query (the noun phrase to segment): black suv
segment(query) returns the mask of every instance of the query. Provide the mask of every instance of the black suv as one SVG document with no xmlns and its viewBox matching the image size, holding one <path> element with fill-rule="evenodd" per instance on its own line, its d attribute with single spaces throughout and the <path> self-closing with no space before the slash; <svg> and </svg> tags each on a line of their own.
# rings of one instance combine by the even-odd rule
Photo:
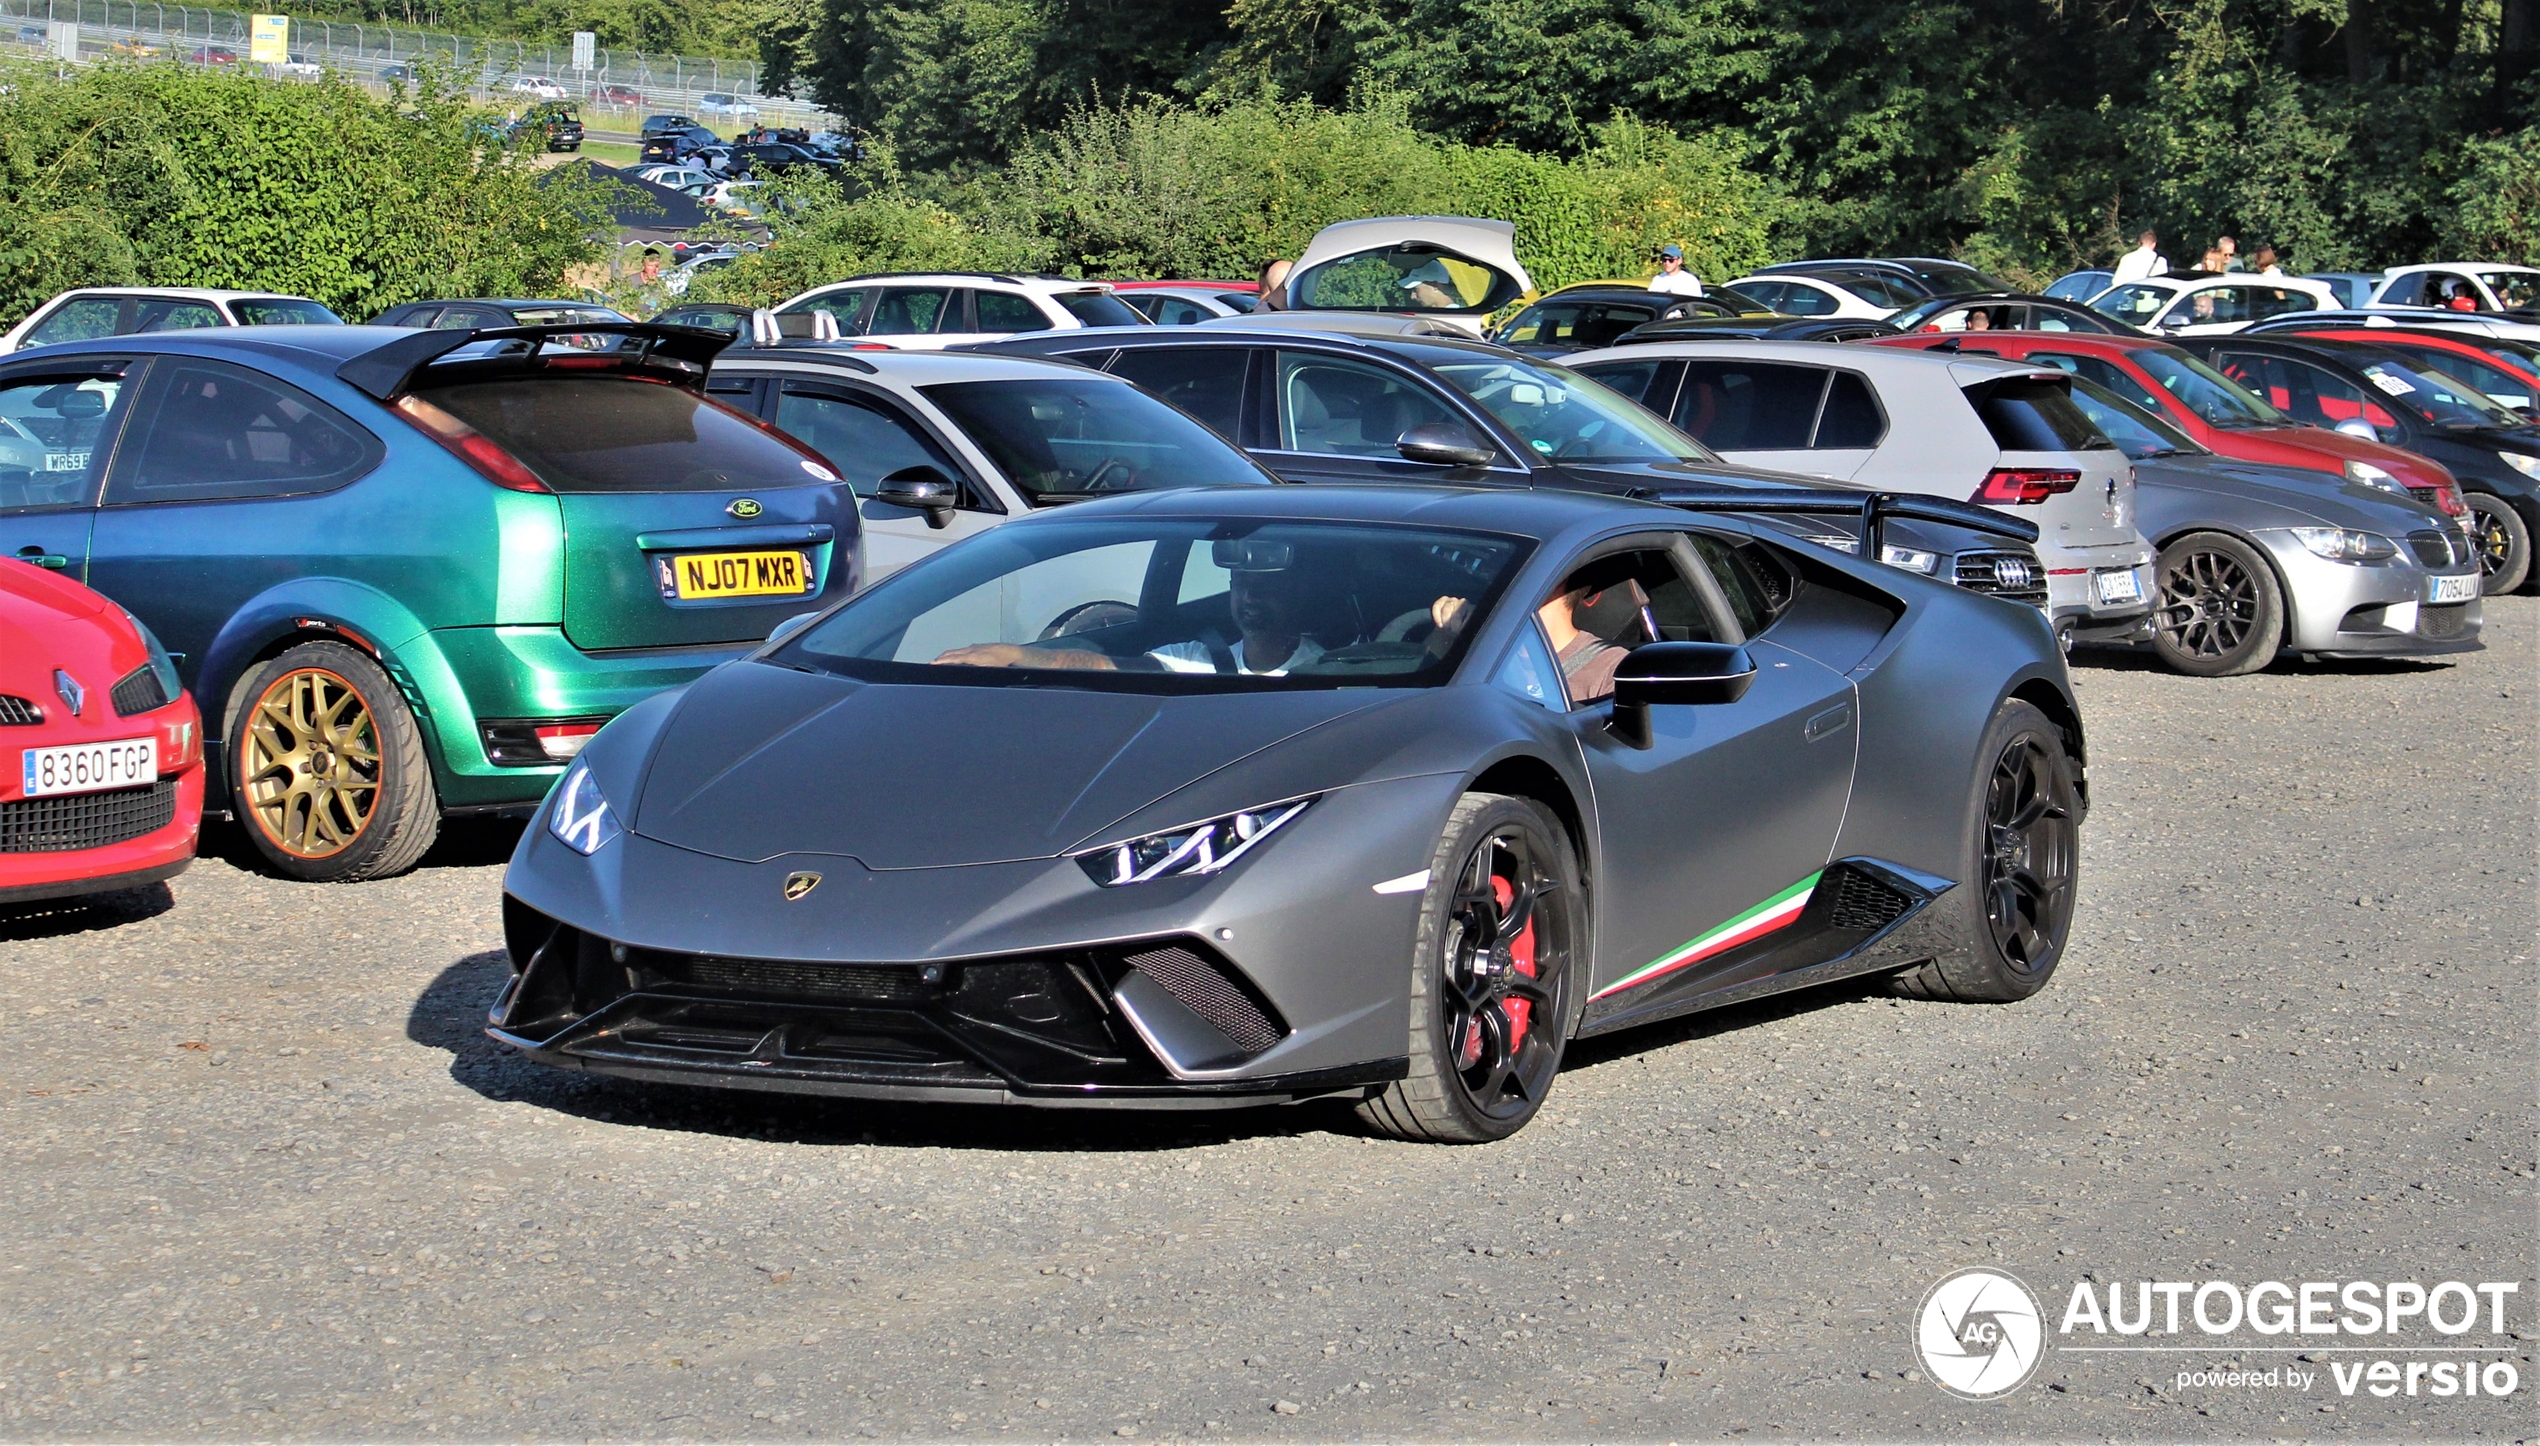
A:
<svg viewBox="0 0 2540 1446">
<path fill-rule="evenodd" d="M 532 108 L 510 125 L 513 137 L 540 140 L 548 152 L 579 152 L 585 138 L 584 124 L 573 106 L 562 102 L 547 102 Z"/>
<path fill-rule="evenodd" d="M 1777 511 L 1773 493 L 1827 497 L 1822 481 L 1732 465 L 1640 405 L 1568 371 L 1491 344 L 1448 338 L 1257 330 L 1222 322 L 1166 329 L 1108 328 L 1045 332 L 971 345 L 960 350 L 1055 357 L 1123 376 L 1217 431 L 1288 482 L 1364 482 L 1560 488 L 1637 496 L 1724 511 L 1720 495 L 1756 495 L 1766 521 L 1839 550 L 1858 552 L 1864 527 L 1861 507 L 1847 502 L 1822 516 Z M 1995 514 L 1937 499 L 1912 498 L 1879 530 L 1883 560 L 2044 607 L 2046 575 L 2023 540 L 2036 534 L 2001 528 Z"/>
<path fill-rule="evenodd" d="M 835 157 L 800 144 L 772 141 L 733 145 L 726 170 L 729 175 L 764 177 L 797 168 L 809 168 L 824 174 L 834 173 L 843 169 L 843 162 Z"/>
<path fill-rule="evenodd" d="M 697 127 L 699 123 L 689 116 L 677 114 L 658 114 L 645 117 L 640 127 L 639 139 L 650 140 L 659 134 L 682 131 Z"/>
</svg>

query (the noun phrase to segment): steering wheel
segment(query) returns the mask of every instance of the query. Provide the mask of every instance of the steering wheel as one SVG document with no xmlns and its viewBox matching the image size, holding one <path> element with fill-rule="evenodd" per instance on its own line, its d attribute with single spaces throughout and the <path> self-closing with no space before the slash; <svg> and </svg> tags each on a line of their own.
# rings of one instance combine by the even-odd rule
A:
<svg viewBox="0 0 2540 1446">
<path fill-rule="evenodd" d="M 1375 636 L 1377 642 L 1420 642 L 1436 628 L 1430 607 L 1420 607 L 1403 612 L 1390 620 L 1379 629 Z"/>
<path fill-rule="evenodd" d="M 1139 475 L 1126 460 L 1116 456 L 1105 459 L 1086 479 L 1084 490 L 1091 492 L 1135 489 Z"/>
</svg>

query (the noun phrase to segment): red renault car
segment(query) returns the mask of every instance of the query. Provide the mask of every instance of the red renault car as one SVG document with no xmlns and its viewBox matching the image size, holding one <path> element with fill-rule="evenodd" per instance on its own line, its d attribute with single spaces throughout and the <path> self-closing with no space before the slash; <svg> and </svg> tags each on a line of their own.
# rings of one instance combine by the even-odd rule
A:
<svg viewBox="0 0 2540 1446">
<path fill-rule="evenodd" d="M 195 856 L 204 785 L 198 709 L 180 687 L 172 659 L 142 625 L 104 596 L 36 565 L 0 558 L 0 905 L 130 888 L 167 879 L 183 871 Z"/>
<path fill-rule="evenodd" d="M 2465 526 L 2466 511 L 2456 479 L 2440 464 L 2414 452 L 2347 433 L 2300 424 L 2185 351 L 2160 340 L 2053 332 L 2002 331 L 1879 338 L 1866 344 L 1961 351 L 2053 365 L 2100 384 L 2170 420 L 2204 446 L 2225 457 L 2332 473 L 2351 481 L 2406 492 Z"/>
</svg>

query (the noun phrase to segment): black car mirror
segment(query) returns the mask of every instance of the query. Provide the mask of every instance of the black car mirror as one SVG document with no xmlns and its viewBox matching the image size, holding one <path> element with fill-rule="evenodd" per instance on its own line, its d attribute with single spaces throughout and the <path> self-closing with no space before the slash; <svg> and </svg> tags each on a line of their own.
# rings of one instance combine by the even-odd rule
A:
<svg viewBox="0 0 2540 1446">
<path fill-rule="evenodd" d="M 1493 454 L 1463 427 L 1450 423 L 1426 423 L 1411 428 L 1401 434 L 1395 444 L 1397 452 L 1407 460 L 1427 464 L 1449 466 L 1482 466 L 1490 462 Z"/>
<path fill-rule="evenodd" d="M 1651 747 L 1649 708 L 1654 705 L 1694 705 L 1734 703 L 1744 695 L 1756 677 L 1756 665 L 1746 648 L 1728 643 L 1688 642 L 1654 642 L 1632 649 L 1615 670 L 1611 730 L 1631 747 Z"/>
<path fill-rule="evenodd" d="M 947 526 L 961 498 L 961 486 L 930 466 L 920 465 L 904 469 L 882 479 L 872 494 L 871 501 L 924 512 L 930 528 L 941 529 Z"/>
</svg>

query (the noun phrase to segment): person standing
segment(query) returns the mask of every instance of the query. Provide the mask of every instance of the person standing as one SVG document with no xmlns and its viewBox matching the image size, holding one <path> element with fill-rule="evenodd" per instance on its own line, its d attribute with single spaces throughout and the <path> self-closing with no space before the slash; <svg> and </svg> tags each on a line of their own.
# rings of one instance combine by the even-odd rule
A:
<svg viewBox="0 0 2540 1446">
<path fill-rule="evenodd" d="M 2119 257 L 2113 271 L 2112 284 L 2121 284 L 2161 274 L 2170 268 L 2167 259 L 2159 254 L 2157 233 L 2147 228 L 2140 234 L 2138 248 Z"/>
<path fill-rule="evenodd" d="M 2222 259 L 2222 264 L 2219 269 L 2226 272 L 2241 269 L 2237 256 L 2237 243 L 2235 238 L 2227 234 L 2218 238 L 2215 244 L 2215 249 Z"/>
<path fill-rule="evenodd" d="M 1700 278 L 1685 267 L 1682 247 L 1672 242 L 1661 247 L 1658 256 L 1659 273 L 1647 284 L 1650 291 L 1676 295 L 1699 296 L 1705 294 Z"/>
<path fill-rule="evenodd" d="M 2283 276 L 2287 274 L 2279 263 L 2275 249 L 2270 245 L 2262 244 L 2255 253 L 2254 260 L 2257 275 L 2270 278 Z"/>
<path fill-rule="evenodd" d="M 1285 285 L 1293 264 L 1285 258 L 1273 258 L 1263 264 L 1258 274 L 1259 298 L 1257 310 L 1267 312 L 1289 309 L 1285 295 Z"/>
</svg>

